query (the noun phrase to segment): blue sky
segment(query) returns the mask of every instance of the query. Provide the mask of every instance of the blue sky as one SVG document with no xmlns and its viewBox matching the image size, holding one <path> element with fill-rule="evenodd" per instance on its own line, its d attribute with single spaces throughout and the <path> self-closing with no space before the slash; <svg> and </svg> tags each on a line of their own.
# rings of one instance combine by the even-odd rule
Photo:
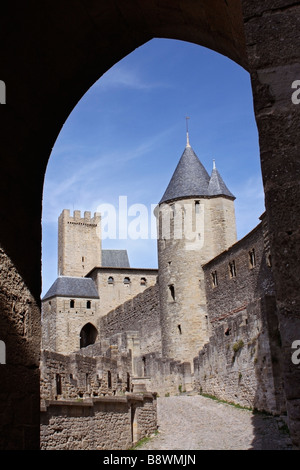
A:
<svg viewBox="0 0 300 470">
<path fill-rule="evenodd" d="M 118 210 L 119 196 L 126 196 L 128 205 L 143 204 L 151 211 L 151 206 L 160 200 L 169 182 L 186 144 L 186 116 L 189 116 L 189 133 L 191 146 L 210 174 L 214 158 L 217 167 L 229 189 L 237 198 L 235 202 L 238 238 L 241 238 L 257 225 L 264 210 L 264 198 L 260 167 L 258 137 L 254 116 L 250 77 L 246 71 L 226 57 L 197 45 L 175 40 L 155 39 L 136 50 L 114 66 L 91 87 L 73 110 L 56 141 L 48 165 L 44 184 L 42 260 L 43 295 L 57 278 L 57 219 L 63 209 L 90 211 L 94 213 L 101 204 L 113 204 Z M 132 267 L 157 267 L 156 240 L 116 240 L 103 240 L 103 248 L 127 249 Z"/>
</svg>

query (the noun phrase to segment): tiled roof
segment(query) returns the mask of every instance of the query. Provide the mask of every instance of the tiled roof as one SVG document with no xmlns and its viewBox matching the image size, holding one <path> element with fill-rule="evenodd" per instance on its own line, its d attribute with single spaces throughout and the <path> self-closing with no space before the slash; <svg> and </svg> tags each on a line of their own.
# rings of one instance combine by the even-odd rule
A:
<svg viewBox="0 0 300 470">
<path fill-rule="evenodd" d="M 130 266 L 128 255 L 126 250 L 102 250 L 102 267 L 108 267 L 125 268 L 129 268 Z"/>
<path fill-rule="evenodd" d="M 235 198 L 235 197 L 228 189 L 215 166 L 210 177 L 206 170 L 193 150 L 188 143 L 175 170 L 168 186 L 160 202 L 160 204 L 173 201 L 171 200 L 182 199 L 192 197 L 197 197 L 224 196 Z"/>
<path fill-rule="evenodd" d="M 216 168 L 214 167 L 212 171 L 212 173 L 208 188 L 208 191 L 209 195 L 214 196 L 222 195 L 227 196 L 232 198 L 236 198 L 235 197 L 229 190 L 225 184 L 220 174 Z"/>
<path fill-rule="evenodd" d="M 58 296 L 65 297 L 70 297 L 85 298 L 94 299 L 99 297 L 96 287 L 92 279 L 88 278 L 80 277 L 76 277 L 62 276 L 56 279 L 56 280 L 42 299 L 43 301 L 52 297 Z"/>
</svg>

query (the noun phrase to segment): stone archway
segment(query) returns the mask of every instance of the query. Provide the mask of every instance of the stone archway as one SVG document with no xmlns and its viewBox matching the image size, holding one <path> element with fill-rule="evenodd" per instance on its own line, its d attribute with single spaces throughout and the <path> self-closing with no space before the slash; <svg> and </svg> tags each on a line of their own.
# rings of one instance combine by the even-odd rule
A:
<svg viewBox="0 0 300 470">
<path fill-rule="evenodd" d="M 300 6 L 285 0 L 275 9 L 273 1 L 245 0 L 213 0 L 209 2 L 189 0 L 138 0 L 107 2 L 96 0 L 72 2 L 72 9 L 68 3 L 57 0 L 25 3 L 19 0 L 2 7 L 0 21 L 1 79 L 6 85 L 6 104 L 0 108 L 1 141 L 1 160 L 0 211 L 2 226 L 0 237 L 1 283 L 0 307 L 3 338 L 7 346 L 7 365 L 1 371 L 2 390 L 10 399 L 11 406 L 7 407 L 5 425 L 0 425 L 0 448 L 38 448 L 39 411 L 38 366 L 40 327 L 39 313 L 41 277 L 41 211 L 44 174 L 52 148 L 61 128 L 75 105 L 94 82 L 115 63 L 136 48 L 155 37 L 173 38 L 196 43 L 222 53 L 246 68 L 251 73 L 256 117 L 259 132 L 262 168 L 268 222 L 284 357 L 284 376 L 290 425 L 295 441 L 300 442 L 300 371 L 295 369 L 290 359 L 290 346 L 300 328 L 299 288 L 300 268 L 295 253 L 299 252 L 299 217 L 300 213 L 298 140 L 299 108 L 291 102 L 291 83 L 299 78 Z M 22 390 L 23 402 L 31 404 L 32 414 L 24 416 L 14 402 L 13 393 L 16 388 Z M 29 384 L 20 388 L 20 383 Z"/>
<path fill-rule="evenodd" d="M 98 332 L 95 326 L 90 323 L 86 323 L 82 328 L 80 332 L 80 348 L 84 348 L 95 343 L 96 340 L 98 335 Z"/>
</svg>

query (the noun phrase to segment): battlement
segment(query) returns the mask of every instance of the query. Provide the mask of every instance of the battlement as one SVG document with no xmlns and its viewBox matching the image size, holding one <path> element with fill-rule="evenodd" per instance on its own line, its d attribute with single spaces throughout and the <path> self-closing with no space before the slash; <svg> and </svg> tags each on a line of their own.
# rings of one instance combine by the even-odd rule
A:
<svg viewBox="0 0 300 470">
<path fill-rule="evenodd" d="M 73 215 L 74 216 L 70 215 L 70 210 L 68 209 L 64 209 L 61 214 L 59 218 L 60 219 L 61 219 L 66 223 L 70 224 L 87 225 L 95 225 L 95 226 L 99 225 L 100 221 L 101 221 L 101 217 L 100 213 L 95 212 L 93 217 L 91 217 L 91 212 L 89 211 L 85 211 L 83 217 L 81 217 L 81 211 L 79 210 L 75 210 L 73 211 Z"/>
</svg>

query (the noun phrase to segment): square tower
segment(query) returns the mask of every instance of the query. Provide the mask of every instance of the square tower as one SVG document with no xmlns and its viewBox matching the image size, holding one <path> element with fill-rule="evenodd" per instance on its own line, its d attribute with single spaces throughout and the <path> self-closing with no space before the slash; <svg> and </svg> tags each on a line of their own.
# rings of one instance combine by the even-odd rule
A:
<svg viewBox="0 0 300 470">
<path fill-rule="evenodd" d="M 84 216 L 82 219 L 80 211 L 75 210 L 72 217 L 69 210 L 64 209 L 58 219 L 58 276 L 68 276 L 83 277 L 95 267 L 101 267 L 101 219 L 100 214 L 95 213 L 93 219 L 90 212 L 84 212 Z"/>
</svg>

